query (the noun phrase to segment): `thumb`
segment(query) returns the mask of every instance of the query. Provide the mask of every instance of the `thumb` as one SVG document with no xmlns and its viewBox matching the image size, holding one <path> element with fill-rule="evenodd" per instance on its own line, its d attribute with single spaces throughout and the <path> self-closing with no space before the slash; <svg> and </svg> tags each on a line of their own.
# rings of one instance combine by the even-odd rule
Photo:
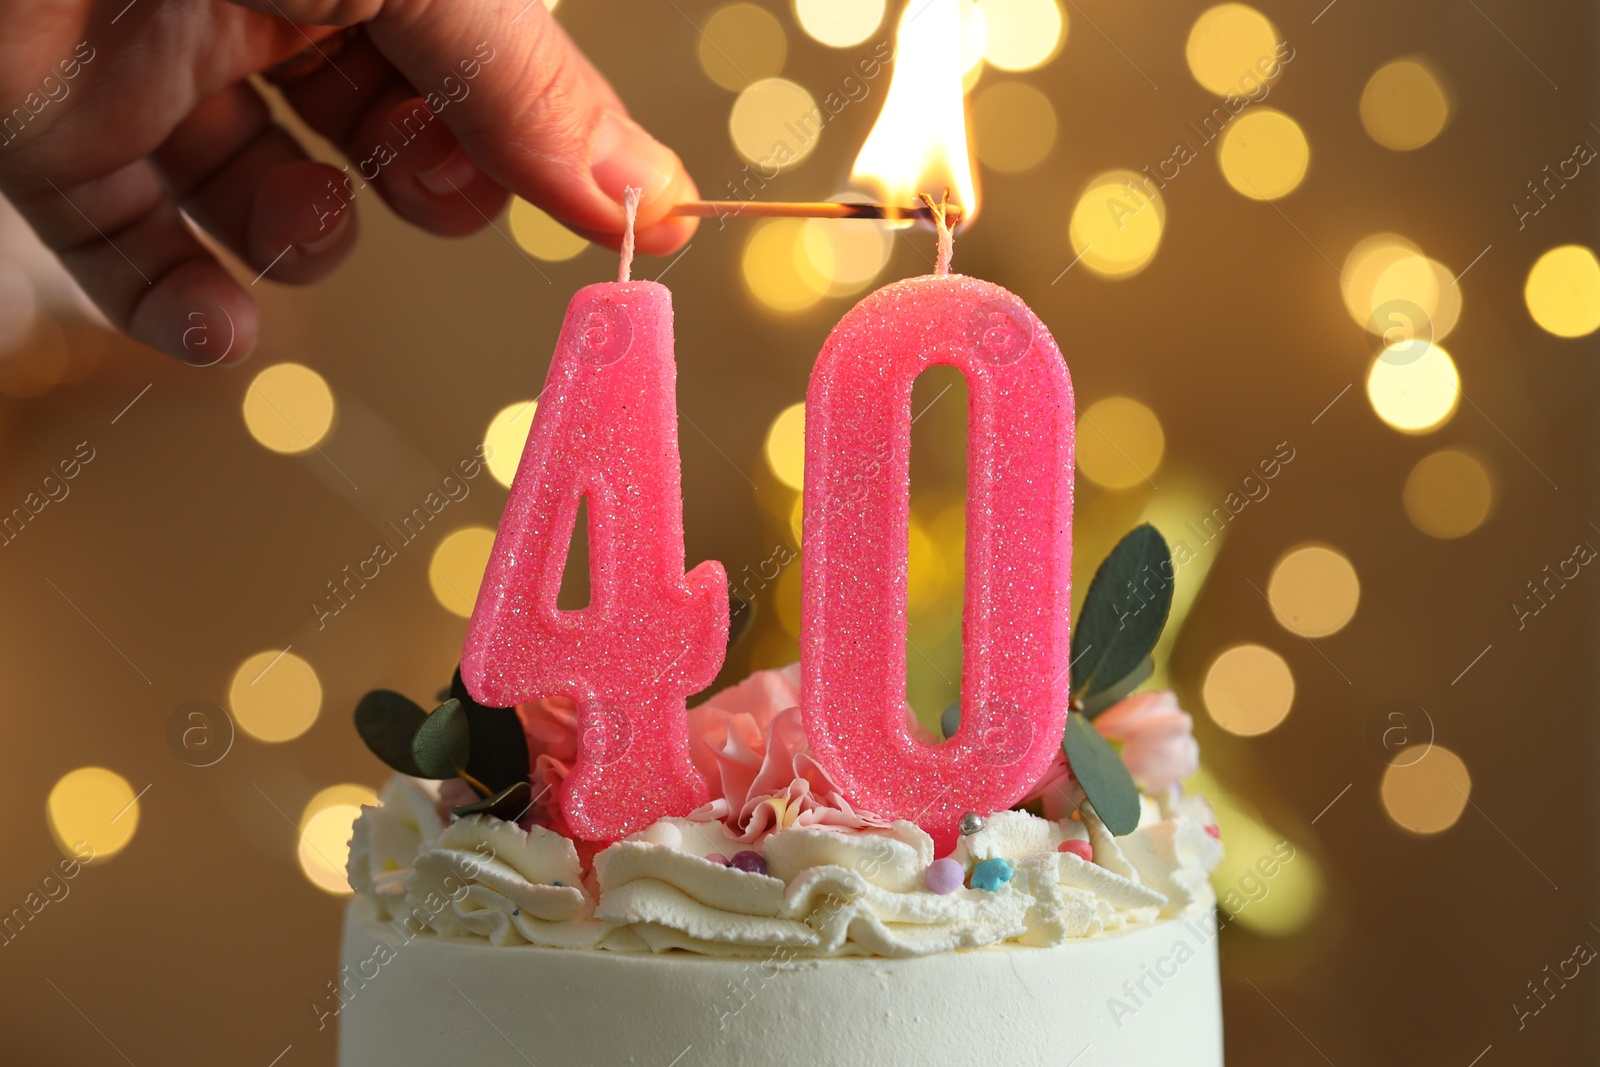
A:
<svg viewBox="0 0 1600 1067">
<path fill-rule="evenodd" d="M 450 130 L 478 167 L 509 191 L 535 203 L 574 230 L 615 245 L 624 227 L 622 199 L 626 186 L 643 190 L 636 224 L 637 248 L 646 254 L 667 254 L 682 245 L 694 231 L 696 220 L 666 216 L 673 204 L 697 198 L 697 189 L 676 154 L 635 123 L 609 85 L 582 54 L 540 0 L 463 4 L 437 0 L 346 4 L 317 0 L 277 0 L 273 6 L 304 22 L 340 21 L 339 12 L 377 7 L 367 26 L 368 35 Z"/>
</svg>

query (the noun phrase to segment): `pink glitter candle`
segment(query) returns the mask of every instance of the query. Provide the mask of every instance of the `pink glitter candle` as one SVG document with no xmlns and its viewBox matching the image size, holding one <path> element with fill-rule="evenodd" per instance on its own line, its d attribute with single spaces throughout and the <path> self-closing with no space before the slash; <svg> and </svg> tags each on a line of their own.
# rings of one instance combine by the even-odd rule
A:
<svg viewBox="0 0 1600 1067">
<path fill-rule="evenodd" d="M 1074 434 L 1073 393 L 1066 366 L 1049 332 L 1018 297 L 993 284 L 957 275 L 931 275 L 892 284 L 868 296 L 836 325 L 815 364 L 807 396 L 802 628 L 802 696 L 806 735 L 818 759 L 853 804 L 880 815 L 915 821 L 932 835 L 942 854 L 953 847 L 962 813 L 999 811 L 1018 801 L 1046 769 L 1060 746 L 1068 704 L 1070 575 Z M 970 390 L 961 727 L 951 740 L 937 745 L 913 737 L 906 722 L 907 588 L 911 398 L 914 379 L 927 367 L 942 364 L 962 370 Z"/>
<path fill-rule="evenodd" d="M 667 816 L 684 815 L 708 800 L 707 787 L 688 756 L 686 697 L 710 684 L 723 660 L 728 624 L 726 578 L 721 563 L 705 561 L 685 575 L 671 301 L 668 289 L 653 282 L 591 284 L 571 301 L 471 621 L 462 661 L 463 680 L 474 698 L 487 705 L 504 707 L 561 694 L 578 702 L 580 749 L 559 797 L 562 814 L 575 836 L 592 841 L 612 841 Z M 557 597 L 580 498 L 588 499 L 592 601 L 583 610 L 557 610 Z"/>
</svg>

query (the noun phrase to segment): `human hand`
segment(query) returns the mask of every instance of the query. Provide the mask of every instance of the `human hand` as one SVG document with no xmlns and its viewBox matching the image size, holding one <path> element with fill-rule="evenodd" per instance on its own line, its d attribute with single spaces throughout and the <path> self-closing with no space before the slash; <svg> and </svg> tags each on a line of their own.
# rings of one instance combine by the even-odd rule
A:
<svg viewBox="0 0 1600 1067">
<path fill-rule="evenodd" d="M 616 95 L 538 0 L 447 2 L 440 0 L 78 0 L 48 5 L 14 0 L 0 3 L 9 30 L 0 38 L 0 192 L 4 192 L 109 319 L 136 339 L 199 366 L 241 360 L 256 344 L 254 301 L 189 228 L 185 215 L 247 266 L 276 282 L 305 283 L 323 278 L 347 256 L 357 239 L 354 202 L 370 185 L 398 215 L 439 235 L 465 235 L 487 225 L 514 192 L 593 240 L 615 244 L 622 233 L 622 190 L 632 184 L 645 190 L 636 228 L 639 251 L 662 255 L 685 243 L 695 221 L 666 217 L 671 206 L 697 194 L 679 159 L 631 120 Z M 306 124 L 336 146 L 351 163 L 343 169 L 315 162 L 276 121 L 249 77 L 264 72 Z"/>
</svg>

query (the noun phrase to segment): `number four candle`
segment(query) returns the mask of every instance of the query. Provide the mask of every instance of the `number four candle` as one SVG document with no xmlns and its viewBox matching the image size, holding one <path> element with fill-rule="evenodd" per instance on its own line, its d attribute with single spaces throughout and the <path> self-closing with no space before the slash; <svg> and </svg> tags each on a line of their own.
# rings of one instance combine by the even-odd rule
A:
<svg viewBox="0 0 1600 1067">
<path fill-rule="evenodd" d="M 606 842 L 642 829 L 663 816 L 685 814 L 707 801 L 707 788 L 688 756 L 686 698 L 709 685 L 723 662 L 729 607 L 723 565 L 708 561 L 685 573 L 670 292 L 657 282 L 617 282 L 586 286 L 571 301 L 469 626 L 462 664 L 463 679 L 475 699 L 491 706 L 509 706 L 560 694 L 577 702 L 579 750 L 558 798 L 564 819 L 576 837 Z M 591 603 L 578 611 L 558 610 L 557 597 L 580 499 L 588 501 Z"/>
</svg>

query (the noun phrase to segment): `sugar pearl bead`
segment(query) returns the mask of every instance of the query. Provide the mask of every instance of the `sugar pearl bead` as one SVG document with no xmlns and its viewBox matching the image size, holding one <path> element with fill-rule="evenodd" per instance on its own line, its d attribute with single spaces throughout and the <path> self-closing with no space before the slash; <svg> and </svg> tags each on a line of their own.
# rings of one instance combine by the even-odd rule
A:
<svg viewBox="0 0 1600 1067">
<path fill-rule="evenodd" d="M 1209 824 L 1204 827 L 1206 833 L 1216 839 L 1220 839 L 1221 835 L 1219 826 L 1215 824 Z"/>
<path fill-rule="evenodd" d="M 970 836 L 982 831 L 986 825 L 983 817 L 976 812 L 969 811 L 961 816 L 959 823 L 959 831 L 962 836 Z"/>
<path fill-rule="evenodd" d="M 1070 853 L 1075 855 L 1087 862 L 1092 862 L 1093 856 L 1092 846 L 1088 840 L 1080 839 L 1073 839 L 1062 842 L 1058 847 L 1058 851 L 1062 853 Z"/>
<path fill-rule="evenodd" d="M 935 894 L 944 895 L 962 887 L 965 873 L 961 863 L 951 858 L 947 857 L 933 861 L 925 871 L 924 882 L 927 889 Z"/>
<path fill-rule="evenodd" d="M 729 862 L 729 866 L 745 872 L 765 875 L 768 869 L 766 861 L 758 852 L 746 850 L 736 853 Z"/>
<path fill-rule="evenodd" d="M 973 868 L 970 885 L 974 888 L 993 892 L 1012 879 L 1014 871 L 1013 866 L 1009 860 L 996 857 L 981 862 Z"/>
<path fill-rule="evenodd" d="M 725 866 L 729 866 L 729 861 L 727 857 L 720 853 L 711 853 L 703 857 L 707 860 Z"/>
<path fill-rule="evenodd" d="M 643 840 L 652 844 L 674 849 L 681 848 L 683 841 L 683 835 L 681 830 L 674 824 L 662 821 L 652 825 L 643 832 Z"/>
</svg>

